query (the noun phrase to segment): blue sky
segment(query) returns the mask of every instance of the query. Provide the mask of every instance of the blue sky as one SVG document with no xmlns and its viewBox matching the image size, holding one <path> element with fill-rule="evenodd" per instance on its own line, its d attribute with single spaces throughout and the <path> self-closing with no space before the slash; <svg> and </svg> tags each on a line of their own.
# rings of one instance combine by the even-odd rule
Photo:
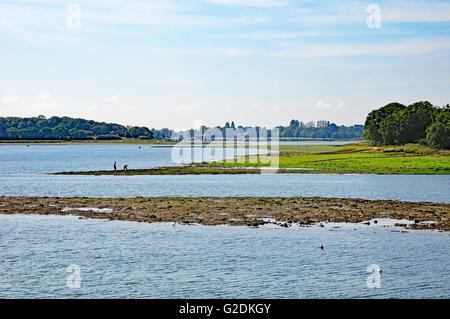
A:
<svg viewBox="0 0 450 319">
<path fill-rule="evenodd" d="M 420 100 L 428 100 L 436 105 L 450 104 L 450 1 L 305 1 L 283 0 L 194 0 L 187 1 L 99 0 L 62 1 L 50 0 L 0 1 L 0 116 L 64 115 L 125 124 L 182 129 L 192 127 L 195 120 L 212 127 L 233 120 L 239 124 L 268 126 L 285 125 L 293 118 L 304 121 L 329 120 L 338 124 L 362 124 L 368 111 L 393 101 L 407 104 Z M 380 8 L 380 28 L 368 28 L 367 19 L 374 12 L 366 10 L 372 2 Z M 73 10 L 72 3 L 80 9 L 79 25 L 73 22 Z"/>
</svg>

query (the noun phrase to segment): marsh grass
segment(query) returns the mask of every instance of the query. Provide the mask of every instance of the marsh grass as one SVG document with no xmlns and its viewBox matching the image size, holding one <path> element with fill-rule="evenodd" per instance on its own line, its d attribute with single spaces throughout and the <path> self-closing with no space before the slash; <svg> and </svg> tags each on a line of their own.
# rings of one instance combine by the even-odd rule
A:
<svg viewBox="0 0 450 319">
<path fill-rule="evenodd" d="M 384 174 L 450 174 L 450 151 L 440 151 L 418 144 L 409 144 L 401 146 L 391 146 L 375 147 L 363 142 L 349 145 L 335 146 L 299 145 L 280 146 L 279 161 L 280 168 L 310 168 L 314 169 L 313 173 L 361 173 Z M 266 156 L 248 156 L 245 161 L 223 162 L 210 163 L 209 167 L 233 167 L 237 166 L 256 167 L 268 166 Z"/>
</svg>

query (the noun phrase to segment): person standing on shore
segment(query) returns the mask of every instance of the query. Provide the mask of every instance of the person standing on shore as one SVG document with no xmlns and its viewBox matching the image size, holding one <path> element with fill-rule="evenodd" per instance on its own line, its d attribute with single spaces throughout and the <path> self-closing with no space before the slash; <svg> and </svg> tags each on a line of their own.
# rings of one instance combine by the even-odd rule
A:
<svg viewBox="0 0 450 319">
<path fill-rule="evenodd" d="M 116 160 L 113 165 L 114 171 L 118 170 L 117 169 Z"/>
</svg>

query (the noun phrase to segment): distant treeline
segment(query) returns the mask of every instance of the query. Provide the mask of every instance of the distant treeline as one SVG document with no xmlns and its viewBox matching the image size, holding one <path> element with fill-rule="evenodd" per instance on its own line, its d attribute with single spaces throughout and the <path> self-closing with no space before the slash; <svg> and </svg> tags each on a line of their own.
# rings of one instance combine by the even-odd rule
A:
<svg viewBox="0 0 450 319">
<path fill-rule="evenodd" d="M 186 136 L 185 132 L 178 132 L 165 128 L 159 130 L 142 127 L 133 126 L 133 127 L 110 123 L 98 122 L 90 120 L 66 117 L 55 117 L 47 118 L 42 116 L 26 118 L 14 117 L 0 117 L 0 139 L 17 140 L 84 140 L 89 139 L 108 140 L 126 138 L 134 138 L 149 139 L 153 138 L 162 139 L 177 139 L 182 135 Z M 280 137 L 289 138 L 324 138 L 337 139 L 341 138 L 352 139 L 362 138 L 363 129 L 363 125 L 343 126 L 337 126 L 336 124 L 323 121 L 304 123 L 296 120 L 292 120 L 289 126 L 278 126 Z M 214 129 L 220 130 L 224 136 L 227 129 L 246 130 L 250 128 L 255 130 L 258 135 L 262 127 L 251 127 L 235 126 L 235 122 L 226 122 L 223 127 L 217 125 Z M 200 132 L 193 130 L 189 130 L 187 135 L 193 137 Z M 202 129 L 203 133 L 208 128 L 203 125 Z M 271 136 L 271 131 L 269 128 L 267 136 Z"/>
<path fill-rule="evenodd" d="M 289 126 L 285 127 L 281 126 L 277 127 L 280 129 L 280 137 L 314 138 L 321 138 L 344 139 L 358 139 L 363 138 L 363 125 L 343 126 L 339 126 L 334 123 L 330 123 L 329 121 L 319 121 L 316 123 L 312 122 L 306 123 L 300 122 L 296 120 L 292 120 Z"/>
<path fill-rule="evenodd" d="M 338 126 L 335 124 L 328 121 L 323 121 L 303 123 L 296 120 L 292 120 L 289 126 L 278 126 L 275 128 L 279 129 L 279 138 L 311 138 L 334 139 L 363 139 L 363 125 L 343 126 Z M 208 140 L 211 136 L 205 136 L 204 134 L 212 129 L 222 138 L 227 137 L 230 131 L 239 136 L 241 134 L 248 137 L 252 136 L 257 137 L 263 136 L 267 137 L 271 137 L 273 130 L 264 128 L 258 126 L 254 127 L 248 126 L 245 127 L 240 125 L 236 126 L 232 120 L 231 124 L 228 122 L 223 126 L 210 127 L 202 126 L 201 129 L 193 130 L 193 129 L 183 132 L 174 132 L 173 139 L 202 139 L 202 136 Z M 218 138 L 216 135 L 214 138 Z"/>
<path fill-rule="evenodd" d="M 149 139 L 154 137 L 154 133 L 146 127 L 128 127 L 117 124 L 114 124 L 67 117 L 52 117 L 48 119 L 44 116 L 27 118 L 11 117 L 4 117 L 0 118 L 0 139 L 21 140 L 51 140 L 55 139 L 62 140 L 76 139 L 81 140 L 89 139 L 108 140 L 124 138 L 136 138 Z"/>
<path fill-rule="evenodd" d="M 450 105 L 448 104 L 444 107 L 437 107 L 426 101 L 420 101 L 407 106 L 397 103 L 391 103 L 385 106 L 370 112 L 365 121 L 364 137 L 375 145 L 399 145 L 409 143 L 419 143 L 428 145 L 435 148 L 444 149 L 450 149 Z"/>
</svg>

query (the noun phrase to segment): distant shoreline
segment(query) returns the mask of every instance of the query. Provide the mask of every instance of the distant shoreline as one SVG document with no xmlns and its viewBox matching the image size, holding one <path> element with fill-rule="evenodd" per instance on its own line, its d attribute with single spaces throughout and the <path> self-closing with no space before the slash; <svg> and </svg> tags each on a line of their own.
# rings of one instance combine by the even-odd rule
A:
<svg viewBox="0 0 450 319">
<path fill-rule="evenodd" d="M 144 222 L 152 223 L 157 222 L 168 222 L 189 224 L 247 226 L 257 227 L 266 224 L 274 224 L 284 227 L 289 227 L 293 225 L 306 226 L 330 222 L 375 224 L 374 219 L 387 218 L 398 220 L 405 220 L 410 222 L 399 222 L 395 225 L 410 229 L 430 229 L 446 231 L 450 231 L 450 204 L 425 202 L 407 202 L 388 200 L 373 200 L 342 198 L 301 197 L 175 197 L 97 198 L 23 197 L 10 197 L 0 196 L 0 214 L 76 215 L 88 218 Z"/>
<path fill-rule="evenodd" d="M 178 142 L 169 140 L 155 139 L 140 139 L 125 138 L 121 139 L 101 140 L 94 140 L 96 139 L 90 140 L 0 140 L 0 145 L 6 145 L 17 144 L 21 145 L 26 144 L 34 144 L 32 145 L 41 144 L 52 144 L 50 145 L 57 144 L 175 144 Z"/>
<path fill-rule="evenodd" d="M 255 174 L 264 174 L 268 173 L 277 174 L 364 174 L 387 175 L 449 175 L 450 171 L 443 173 L 437 173 L 431 172 L 427 174 L 410 172 L 391 172 L 387 171 L 375 172 L 368 170 L 346 169 L 348 170 L 326 169 L 304 168 L 279 168 L 275 169 L 268 167 L 218 167 L 208 166 L 204 167 L 200 166 L 169 166 L 167 167 L 159 167 L 147 169 L 129 169 L 126 171 L 122 170 L 76 171 L 59 172 L 53 173 L 47 173 L 50 175 L 81 175 L 100 176 L 104 175 L 125 176 L 148 175 L 232 175 Z"/>
<path fill-rule="evenodd" d="M 180 141 L 157 139 L 142 139 L 124 138 L 122 139 L 99 140 L 93 139 L 79 140 L 75 139 L 69 140 L 47 140 L 41 139 L 33 140 L 4 140 L 0 139 L 0 145 L 4 144 L 8 145 L 9 144 L 172 144 L 176 144 Z M 336 139 L 330 138 L 280 138 L 279 141 L 282 142 L 337 142 L 341 141 L 358 142 L 363 142 L 366 141 L 362 138 L 340 138 Z M 189 141 L 184 141 L 184 143 L 189 143 Z M 216 141 L 216 143 L 220 144 L 220 141 Z M 202 144 L 210 144 L 205 142 Z M 210 143 L 214 145 L 214 142 Z M 270 138 L 268 141 L 270 142 Z"/>
</svg>

